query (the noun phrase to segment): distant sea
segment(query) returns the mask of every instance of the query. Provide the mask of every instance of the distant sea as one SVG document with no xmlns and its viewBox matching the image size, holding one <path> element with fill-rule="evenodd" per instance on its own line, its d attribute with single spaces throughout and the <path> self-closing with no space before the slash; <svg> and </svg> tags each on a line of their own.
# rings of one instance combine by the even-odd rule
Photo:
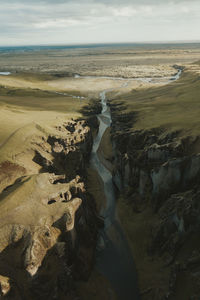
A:
<svg viewBox="0 0 200 300">
<path fill-rule="evenodd" d="M 114 43 L 110 44 L 88 44 L 82 45 L 84 44 L 76 45 L 44 45 L 24 46 L 0 46 L 0 53 L 5 52 L 27 52 L 31 51 L 52 50 L 58 50 L 73 49 L 77 49 L 86 48 L 84 49 L 91 48 L 106 48 L 104 47 L 111 48 L 119 48 L 124 47 L 143 48 L 162 49 L 167 47 L 168 48 L 173 48 L 192 47 L 199 47 L 200 43 Z"/>
</svg>

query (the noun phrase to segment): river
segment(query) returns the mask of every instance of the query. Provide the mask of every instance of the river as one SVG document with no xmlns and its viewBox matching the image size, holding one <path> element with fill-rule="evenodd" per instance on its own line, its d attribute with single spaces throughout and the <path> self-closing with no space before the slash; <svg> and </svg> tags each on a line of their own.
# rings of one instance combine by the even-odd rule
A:
<svg viewBox="0 0 200 300">
<path fill-rule="evenodd" d="M 104 229 L 100 231 L 100 235 L 98 245 L 96 266 L 100 273 L 101 273 L 108 279 L 119 298 L 119 299 L 128 300 L 139 299 L 139 294 L 137 286 L 137 278 L 136 271 L 131 251 L 122 229 L 116 217 L 116 204 L 115 189 L 112 182 L 112 175 L 108 169 L 101 163 L 97 153 L 102 137 L 105 131 L 111 125 L 111 119 L 110 110 L 107 105 L 106 96 L 106 91 L 102 91 L 100 95 L 102 107 L 102 111 L 98 118 L 100 123 L 99 127 L 99 131 L 94 141 L 91 159 L 91 165 L 96 169 L 104 184 L 104 191 L 106 198 L 106 207 L 101 213 L 105 220 L 105 224 Z"/>
<path fill-rule="evenodd" d="M 106 207 L 101 212 L 101 214 L 104 218 L 105 222 L 105 226 L 100 232 L 97 248 L 96 269 L 107 278 L 120 300 L 136 300 L 140 299 L 137 281 L 137 274 L 132 254 L 128 242 L 116 216 L 116 201 L 115 188 L 112 181 L 112 174 L 101 162 L 97 153 L 100 143 L 106 129 L 110 126 L 112 121 L 111 118 L 110 109 L 107 105 L 106 93 L 111 90 L 104 90 L 100 94 L 102 109 L 101 113 L 98 117 L 99 121 L 99 131 L 94 141 L 91 157 L 91 166 L 96 169 L 104 184 L 104 191 L 106 199 Z M 177 74 L 170 78 L 164 77 L 166 83 L 179 79 L 182 72 L 182 70 L 178 70 Z M 155 78 L 140 78 L 141 81 L 150 81 L 156 84 Z M 121 87 L 127 86 L 130 80 L 126 80 Z M 115 79 L 119 81 L 119 78 Z M 120 79 L 124 81 L 124 78 Z"/>
<path fill-rule="evenodd" d="M 11 74 L 10 72 L 0 72 L 0 75 L 5 76 L 7 76 Z"/>
</svg>

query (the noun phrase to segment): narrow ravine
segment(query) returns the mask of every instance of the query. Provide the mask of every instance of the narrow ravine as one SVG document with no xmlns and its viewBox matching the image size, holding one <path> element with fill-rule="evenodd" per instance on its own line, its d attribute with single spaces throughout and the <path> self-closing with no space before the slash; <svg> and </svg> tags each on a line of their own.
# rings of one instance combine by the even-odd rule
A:
<svg viewBox="0 0 200 300">
<path fill-rule="evenodd" d="M 106 199 L 106 208 L 101 210 L 101 214 L 105 221 L 104 229 L 101 230 L 97 249 L 97 256 L 96 267 L 100 273 L 104 275 L 108 279 L 117 295 L 120 300 L 135 300 L 140 299 L 137 283 L 137 277 L 136 270 L 130 247 L 116 216 L 116 207 L 115 190 L 112 179 L 112 174 L 101 162 L 97 154 L 101 141 L 106 129 L 110 126 L 112 121 L 111 119 L 110 108 L 107 106 L 106 93 L 111 90 L 104 90 L 100 95 L 102 110 L 101 114 L 98 116 L 99 122 L 99 131 L 94 141 L 91 158 L 91 167 L 95 168 L 102 180 L 104 185 L 104 191 Z M 182 72 L 180 68 L 175 76 L 169 78 L 165 78 L 166 84 L 179 79 Z M 120 87 L 126 87 L 130 81 L 128 80 Z M 142 78 L 139 80 L 146 80 L 150 82 L 149 78 Z M 152 83 L 156 83 L 156 81 Z"/>
<path fill-rule="evenodd" d="M 95 138 L 92 151 L 91 164 L 97 171 L 101 178 L 104 184 L 104 191 L 106 198 L 106 208 L 101 213 L 105 220 L 105 227 L 100 233 L 99 242 L 97 252 L 97 259 L 96 266 L 99 271 L 109 280 L 119 299 L 134 300 L 139 299 L 139 294 L 137 286 L 136 270 L 131 252 L 129 246 L 118 221 L 117 222 L 115 210 L 116 209 L 115 200 L 115 190 L 112 181 L 112 174 L 108 170 L 101 162 L 97 153 L 102 137 L 105 131 L 111 125 L 111 119 L 110 110 L 107 105 L 106 96 L 106 91 L 102 91 L 100 95 L 102 107 L 102 113 L 98 117 L 100 123 L 98 135 Z"/>
</svg>

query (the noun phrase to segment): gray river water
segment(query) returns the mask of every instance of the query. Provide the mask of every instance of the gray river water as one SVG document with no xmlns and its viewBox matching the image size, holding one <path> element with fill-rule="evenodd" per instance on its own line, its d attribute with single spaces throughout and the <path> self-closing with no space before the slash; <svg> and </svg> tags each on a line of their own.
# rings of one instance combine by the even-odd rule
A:
<svg viewBox="0 0 200 300">
<path fill-rule="evenodd" d="M 0 72 L 0 75 L 5 76 L 7 76 L 11 74 L 10 72 Z"/>
<path fill-rule="evenodd" d="M 91 158 L 91 165 L 96 169 L 104 184 L 104 191 L 106 198 L 106 208 L 101 213 L 105 221 L 105 225 L 103 230 L 101 230 L 97 250 L 96 268 L 108 279 L 119 298 L 119 299 L 128 300 L 139 299 L 139 294 L 137 286 L 137 280 L 136 271 L 132 255 L 129 246 L 122 229 L 116 217 L 116 211 L 115 190 L 112 181 L 112 175 L 108 169 L 103 165 L 99 159 L 97 152 L 103 135 L 105 131 L 111 124 L 111 119 L 110 110 L 107 105 L 106 96 L 106 91 L 102 91 L 100 95 L 102 107 L 102 111 L 98 118 L 100 123 L 98 135 L 96 137 L 94 141 Z"/>
<path fill-rule="evenodd" d="M 136 270 L 132 254 L 126 238 L 116 216 L 116 200 L 115 189 L 112 180 L 112 174 L 101 162 L 97 153 L 101 140 L 106 129 L 110 126 L 112 121 L 111 119 L 110 108 L 107 106 L 106 93 L 111 90 L 104 90 L 100 95 L 102 110 L 101 114 L 98 117 L 100 125 L 99 126 L 99 131 L 94 141 L 91 158 L 91 166 L 96 169 L 104 184 L 104 191 L 106 199 L 106 205 L 105 209 L 102 209 L 101 214 L 104 217 L 105 223 L 104 229 L 101 229 L 97 247 L 96 269 L 107 278 L 120 300 L 136 300 L 140 299 L 137 283 L 137 277 Z M 178 70 L 177 74 L 170 78 L 164 76 L 163 81 L 166 83 L 179 79 L 182 72 L 182 70 Z M 156 84 L 157 82 L 155 78 L 140 78 L 141 81 L 152 81 Z M 130 80 L 126 80 L 121 87 L 127 86 Z M 124 78 L 120 78 L 120 80 L 124 80 Z M 114 79 L 119 80 L 119 77 Z"/>
</svg>

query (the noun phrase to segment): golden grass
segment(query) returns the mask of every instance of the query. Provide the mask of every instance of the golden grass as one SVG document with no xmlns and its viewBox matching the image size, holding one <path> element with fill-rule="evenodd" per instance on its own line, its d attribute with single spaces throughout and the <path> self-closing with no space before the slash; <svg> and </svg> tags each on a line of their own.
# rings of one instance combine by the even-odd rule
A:
<svg viewBox="0 0 200 300">
<path fill-rule="evenodd" d="M 42 74 L 38 73 L 39 74 L 33 73 L 15 73 L 17 74 L 12 74 L 8 76 L 0 76 L 0 88 L 1 94 L 8 95 L 19 95 L 23 96 L 28 95 L 35 95 L 39 93 L 40 96 L 45 96 L 48 92 L 48 96 L 55 95 L 55 92 L 64 92 L 79 96 L 84 94 L 80 91 L 79 84 L 79 80 L 75 80 L 74 78 L 66 77 L 59 77 L 55 75 Z"/>
<path fill-rule="evenodd" d="M 25 168 L 24 174 L 37 174 L 40 170 L 40 166 L 33 161 L 37 145 L 43 143 L 43 139 L 47 138 L 50 135 L 57 136 L 58 134 L 64 138 L 63 133 L 59 131 L 55 128 L 72 119 L 85 118 L 82 112 L 84 107 L 90 102 L 86 99 L 82 100 L 67 96 L 59 95 L 51 91 L 46 91 L 29 87 L 24 86 L 24 80 L 28 83 L 40 84 L 50 77 L 49 75 L 32 74 L 28 74 L 27 77 L 23 74 L 16 74 L 7 79 L 10 80 L 12 86 L 12 77 L 14 86 L 16 77 L 21 86 L 19 87 L 0 86 L 0 164 L 6 161 Z M 13 182 L 17 178 L 17 174 L 8 175 L 8 180 L 3 180 L 3 188 L 9 181 Z"/>
<path fill-rule="evenodd" d="M 33 128 L 38 122 L 42 128 L 47 124 L 55 122 L 59 118 L 63 119 L 78 118 L 83 116 L 81 111 L 84 106 L 88 104 L 88 100 L 84 99 L 80 100 L 71 96 L 59 95 L 49 88 L 49 91 L 44 89 L 48 87 L 46 82 L 55 77 L 50 75 L 42 74 L 20 73 L 16 73 L 16 74 L 0 78 L 0 81 L 5 81 L 6 85 L 0 85 L 0 118 L 1 122 L 0 127 L 0 146 L 4 143 L 21 128 L 26 127 L 32 124 Z"/>
<path fill-rule="evenodd" d="M 133 111 L 136 112 L 136 116 L 133 120 L 130 129 L 135 130 L 156 128 L 161 127 L 170 131 L 173 130 L 183 130 L 184 134 L 193 134 L 195 135 L 200 133 L 200 97 L 199 99 L 200 91 L 200 75 L 185 71 L 180 79 L 168 85 L 164 86 L 146 89 L 134 90 L 130 93 L 116 98 L 111 102 L 120 104 L 119 109 L 122 104 L 124 108 L 118 113 L 123 114 L 128 114 Z"/>
<path fill-rule="evenodd" d="M 87 100 L 82 101 L 66 97 L 57 96 L 51 97 L 17 97 L 13 96 L 13 97 L 0 96 L 0 118 L 1 122 L 0 131 L 0 145 L 4 143 L 7 139 L 19 129 L 30 124 L 34 125 L 38 123 L 42 126 L 47 126 L 45 125 L 54 122 L 58 123 L 59 118 L 63 119 L 78 118 L 82 117 L 81 109 L 88 103 Z"/>
<path fill-rule="evenodd" d="M 50 111 L 44 111 L 28 110 L 16 108 L 11 106 L 7 107 L 0 108 L 0 118 L 1 122 L 0 131 L 0 150 L 4 144 L 15 134 L 21 129 L 21 133 L 25 136 L 26 126 L 28 131 L 30 130 L 28 134 L 31 134 L 30 126 L 35 127 L 38 123 L 42 128 L 51 125 L 49 124 L 58 123 L 59 118 L 60 119 L 64 120 L 68 118 L 69 119 L 73 117 L 80 117 L 81 114 L 74 112 L 70 113 L 70 112 L 65 113 Z M 22 130 L 24 127 L 24 131 Z"/>
</svg>

